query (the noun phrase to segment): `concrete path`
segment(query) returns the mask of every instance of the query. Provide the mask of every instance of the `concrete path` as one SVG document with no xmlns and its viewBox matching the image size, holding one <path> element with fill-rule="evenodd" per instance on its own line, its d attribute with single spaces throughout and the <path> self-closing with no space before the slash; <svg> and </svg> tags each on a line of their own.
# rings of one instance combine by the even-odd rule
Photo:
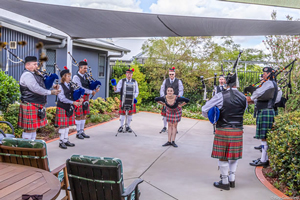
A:
<svg viewBox="0 0 300 200">
<path fill-rule="evenodd" d="M 82 140 L 76 139 L 74 135 L 70 136 L 70 141 L 77 145 L 64 151 L 58 147 L 58 140 L 48 144 L 48 153 L 50 161 L 50 166 L 52 170 L 67 160 L 71 155 L 76 154 L 95 156 L 117 157 L 121 159 L 123 163 L 125 186 L 128 186 L 136 177 L 140 177 L 145 181 L 140 185 L 141 195 L 141 200 L 171 200 L 175 199 L 184 200 L 256 200 L 279 199 L 258 180 L 255 174 L 255 168 L 249 165 L 250 161 L 259 157 L 261 152 L 254 150 L 253 146 L 257 146 L 261 143 L 253 138 L 255 131 L 255 126 L 245 126 L 243 158 L 239 163 L 236 175 L 236 187 L 228 191 L 222 191 L 212 186 L 214 181 L 219 181 L 218 160 L 210 157 L 212 148 L 213 139 L 212 126 L 209 122 L 183 118 L 178 127 L 179 134 L 177 136 L 176 141 L 178 148 L 160 146 L 167 141 L 167 133 L 159 134 L 163 124 L 161 115 L 142 112 L 134 115 L 131 126 L 138 136 L 136 137 L 132 134 L 126 133 L 122 133 L 115 137 L 116 132 L 119 126 L 119 121 L 115 120 L 97 127 L 86 130 L 86 133 L 92 138 Z"/>
</svg>

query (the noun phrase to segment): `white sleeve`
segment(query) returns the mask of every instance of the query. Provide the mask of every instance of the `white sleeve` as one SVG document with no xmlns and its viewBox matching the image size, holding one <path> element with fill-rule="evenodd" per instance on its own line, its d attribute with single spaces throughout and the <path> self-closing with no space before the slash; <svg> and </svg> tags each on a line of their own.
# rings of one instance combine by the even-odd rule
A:
<svg viewBox="0 0 300 200">
<path fill-rule="evenodd" d="M 178 83 L 179 85 L 179 96 L 182 97 L 184 92 L 184 88 L 181 80 L 180 79 Z"/>
<path fill-rule="evenodd" d="M 266 90 L 273 88 L 274 88 L 274 86 L 272 82 L 273 81 L 266 81 L 262 86 L 254 91 L 251 97 L 252 102 L 253 101 L 255 100 L 264 94 Z"/>
<path fill-rule="evenodd" d="M 38 84 L 33 74 L 29 72 L 24 72 L 26 73 L 23 73 L 20 79 L 20 85 L 27 87 L 29 90 L 40 95 L 45 95 L 43 96 L 50 95 L 51 95 L 51 91 L 46 89 L 45 89 Z"/>
<path fill-rule="evenodd" d="M 139 90 L 137 81 L 135 81 L 136 85 L 135 83 L 135 98 L 137 98 L 139 93 Z"/>
<path fill-rule="evenodd" d="M 165 90 L 164 92 L 165 88 L 165 84 L 166 80 L 164 80 L 161 86 L 160 93 L 160 94 L 161 97 L 165 96 Z"/>
<path fill-rule="evenodd" d="M 119 93 L 121 91 L 122 85 L 122 79 L 120 80 L 119 81 L 116 88 L 117 90 L 116 89 L 115 93 Z M 121 95 L 122 95 L 122 94 L 121 93 Z"/>
<path fill-rule="evenodd" d="M 217 106 L 220 110 L 223 106 L 223 97 L 222 93 L 217 93 L 216 95 L 212 97 L 213 98 L 206 102 L 206 103 L 202 108 L 202 115 L 207 118 L 208 116 L 208 112 L 211 108 Z"/>
<path fill-rule="evenodd" d="M 74 104 L 72 103 L 74 102 L 66 98 L 66 96 L 64 94 L 64 90 L 62 86 L 60 84 L 59 87 L 61 91 L 58 95 L 59 100 L 64 103 L 70 104 Z"/>
<path fill-rule="evenodd" d="M 78 75 L 74 75 L 73 78 L 73 82 L 77 83 L 78 85 L 79 86 L 85 90 L 85 94 L 92 94 L 92 90 L 90 90 L 86 88 L 83 87 L 81 83 L 80 78 L 79 79 Z"/>
</svg>

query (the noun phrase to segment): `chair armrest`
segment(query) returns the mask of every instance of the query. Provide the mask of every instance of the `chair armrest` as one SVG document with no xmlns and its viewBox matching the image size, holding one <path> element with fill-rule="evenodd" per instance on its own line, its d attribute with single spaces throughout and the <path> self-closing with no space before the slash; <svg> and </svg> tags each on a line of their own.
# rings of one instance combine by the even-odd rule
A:
<svg viewBox="0 0 300 200">
<path fill-rule="evenodd" d="M 6 134 L 2 131 L 4 130 L 0 129 L 0 133 L 4 136 L 2 137 L 6 137 Z"/>
<path fill-rule="evenodd" d="M 143 180 L 139 178 L 137 179 L 128 186 L 125 191 L 125 192 L 120 196 L 125 197 L 131 194 L 139 184 L 143 182 Z M 136 195 L 138 195 L 137 193 Z"/>
<path fill-rule="evenodd" d="M 51 173 L 55 175 L 56 176 L 58 176 L 58 173 L 65 168 L 66 168 L 66 163 L 65 163 L 60 166 L 51 171 Z"/>
<path fill-rule="evenodd" d="M 12 130 L 12 134 L 14 134 L 14 128 L 11 123 L 10 123 L 6 121 L 0 121 L 0 123 L 4 123 L 8 125 L 11 129 Z"/>
</svg>

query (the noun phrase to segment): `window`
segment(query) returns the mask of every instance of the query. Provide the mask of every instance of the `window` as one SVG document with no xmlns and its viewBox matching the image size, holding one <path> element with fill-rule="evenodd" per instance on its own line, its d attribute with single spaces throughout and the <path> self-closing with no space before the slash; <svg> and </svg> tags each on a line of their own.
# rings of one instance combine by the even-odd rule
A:
<svg viewBox="0 0 300 200">
<path fill-rule="evenodd" d="M 48 60 L 46 63 L 46 71 L 51 73 L 55 73 L 55 68 L 54 63 L 56 63 L 56 52 L 55 50 L 51 50 L 47 49 L 46 56 L 47 54 Z"/>
<path fill-rule="evenodd" d="M 106 56 L 102 54 L 102 56 L 100 53 L 99 58 L 99 65 L 98 72 L 99 72 L 98 76 L 99 78 L 102 77 L 102 79 L 105 75 L 106 58 Z"/>
</svg>

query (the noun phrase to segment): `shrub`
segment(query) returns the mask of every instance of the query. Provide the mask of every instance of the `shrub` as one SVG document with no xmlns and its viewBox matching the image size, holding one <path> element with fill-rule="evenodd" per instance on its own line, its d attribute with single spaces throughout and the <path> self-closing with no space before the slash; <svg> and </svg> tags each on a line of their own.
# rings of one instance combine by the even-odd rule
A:
<svg viewBox="0 0 300 200">
<path fill-rule="evenodd" d="M 10 104 L 7 108 L 6 112 L 4 112 L 4 119 L 12 124 L 15 130 L 15 137 L 21 137 L 23 130 L 24 129 L 18 128 L 17 124 L 18 124 L 19 107 L 21 105 L 17 104 Z M 9 129 L 7 133 L 11 133 L 11 132 Z"/>
<path fill-rule="evenodd" d="M 56 107 L 49 107 L 46 109 L 48 124 L 53 125 L 54 125 L 55 121 L 56 111 Z"/>
<path fill-rule="evenodd" d="M 92 123 L 98 123 L 103 121 L 103 119 L 101 115 L 99 114 L 95 114 L 97 115 L 91 115 L 90 120 Z"/>
<path fill-rule="evenodd" d="M 295 196 L 300 194 L 300 131 L 300 123 L 299 125 L 300 117 L 300 111 L 296 111 L 288 114 L 280 115 L 276 117 L 273 129 L 269 132 L 268 143 L 269 147 L 268 151 L 270 160 L 270 165 L 273 171 L 277 173 L 280 183 L 286 184 L 290 190 L 287 195 L 291 195 Z"/>
<path fill-rule="evenodd" d="M 0 111 L 1 111 L 5 112 L 8 106 L 18 100 L 20 96 L 19 85 L 15 79 L 11 76 L 6 75 L 4 71 L 0 70 L 0 85 L 1 83 L 0 92 Z"/>
<path fill-rule="evenodd" d="M 256 118 L 253 117 L 253 113 L 245 112 L 243 118 L 243 124 L 246 125 L 255 125 L 256 123 Z"/>
</svg>

